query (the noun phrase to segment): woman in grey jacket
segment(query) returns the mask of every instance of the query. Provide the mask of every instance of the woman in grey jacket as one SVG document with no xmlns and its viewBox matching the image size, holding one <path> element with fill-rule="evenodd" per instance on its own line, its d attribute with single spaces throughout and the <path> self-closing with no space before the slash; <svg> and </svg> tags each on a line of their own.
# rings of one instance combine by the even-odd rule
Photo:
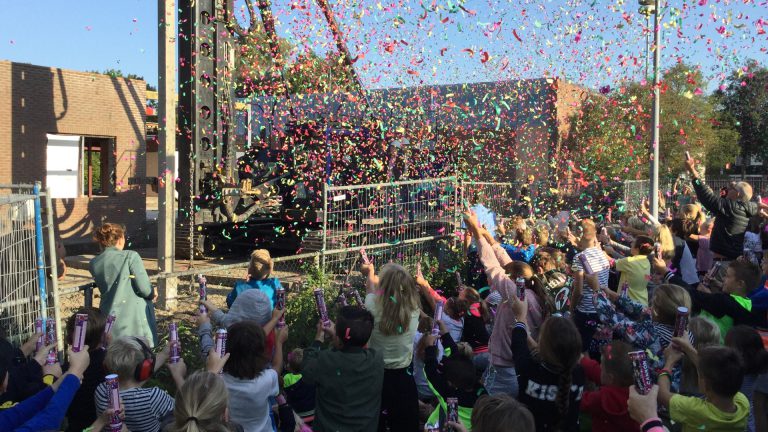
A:
<svg viewBox="0 0 768 432">
<path fill-rule="evenodd" d="M 125 245 L 124 229 L 118 224 L 106 223 L 94 232 L 94 238 L 102 248 L 102 253 L 90 261 L 89 269 L 100 291 L 100 310 L 107 315 L 113 314 L 116 318 L 111 330 L 113 337 L 128 336 L 143 337 L 152 348 L 157 342 L 157 334 L 153 300 L 154 292 L 140 256 L 134 251 L 123 250 Z"/>
</svg>

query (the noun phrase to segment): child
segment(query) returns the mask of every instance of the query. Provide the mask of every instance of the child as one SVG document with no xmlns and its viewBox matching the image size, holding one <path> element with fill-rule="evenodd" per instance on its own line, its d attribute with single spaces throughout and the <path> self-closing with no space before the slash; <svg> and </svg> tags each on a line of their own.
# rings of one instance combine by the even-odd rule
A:
<svg viewBox="0 0 768 432">
<path fill-rule="evenodd" d="M 85 339 L 85 344 L 89 346 L 89 354 L 91 361 L 84 373 L 80 388 L 74 396 L 78 403 L 72 404 L 67 412 L 68 425 L 67 432 L 79 432 L 94 422 L 97 417 L 94 402 L 94 393 L 98 385 L 103 382 L 107 373 L 104 368 L 104 361 L 106 352 L 102 347 L 102 341 L 106 320 L 104 314 L 99 309 L 91 308 L 81 308 L 67 320 L 66 327 L 67 343 L 71 345 L 75 326 L 75 318 L 77 314 L 86 314 L 88 318 Z"/>
<path fill-rule="evenodd" d="M 579 242 L 580 252 L 574 257 L 572 268 L 574 275 L 573 291 L 571 295 L 571 307 L 574 313 L 574 321 L 580 333 L 583 346 L 582 352 L 589 351 L 592 339 L 596 331 L 597 313 L 596 307 L 597 303 L 596 297 L 600 288 L 609 286 L 610 263 L 604 252 L 600 249 L 596 236 L 596 228 L 593 221 L 586 219 L 581 221 L 583 234 Z M 585 282 L 585 271 L 580 259 L 583 255 L 597 278 L 597 286 L 591 286 Z"/>
<path fill-rule="evenodd" d="M 471 429 L 470 416 L 474 405 L 478 397 L 486 392 L 484 388 L 480 385 L 473 369 L 472 359 L 462 354 L 443 324 L 439 321 L 442 344 L 450 355 L 443 357 L 440 372 L 438 368 L 438 349 L 436 336 L 430 334 L 423 336 L 426 341 L 425 358 L 425 371 L 431 388 L 438 401 L 438 406 L 426 423 L 433 425 L 438 425 L 444 423 L 447 412 L 446 398 L 452 397 L 457 399 L 457 407 L 459 420 L 466 427 Z"/>
<path fill-rule="evenodd" d="M 696 290 L 690 290 L 694 308 L 694 312 L 701 310 L 701 315 L 712 320 L 720 327 L 721 335 L 726 335 L 733 325 L 745 324 L 752 326 L 760 326 L 765 324 L 765 313 L 752 313 L 752 301 L 746 295 L 758 284 L 760 273 L 757 266 L 745 260 L 735 260 L 728 265 L 722 287 L 723 292 L 717 293 L 707 293 Z"/>
<path fill-rule="evenodd" d="M 756 287 L 750 292 L 749 297 L 752 301 L 754 309 L 768 309 L 768 258 L 763 258 L 761 266 L 762 272 L 758 286 Z"/>
<path fill-rule="evenodd" d="M 229 409 L 232 420 L 240 425 L 248 432 L 272 432 L 271 407 L 271 398 L 277 397 L 279 390 L 278 379 L 282 366 L 282 346 L 287 336 L 287 326 L 278 332 L 271 370 L 268 358 L 265 354 L 266 336 L 262 327 L 255 322 L 246 320 L 231 325 L 228 329 L 226 351 L 230 356 L 223 369 L 222 377 L 230 395 Z"/>
<path fill-rule="evenodd" d="M 743 254 L 744 258 L 756 265 L 759 265 L 763 254 L 763 247 L 760 234 L 761 230 L 762 218 L 758 215 L 754 215 L 749 221 L 744 237 Z"/>
<path fill-rule="evenodd" d="M 433 318 L 426 316 L 422 316 L 419 320 L 419 326 L 414 339 L 413 377 L 416 383 L 419 398 L 420 402 L 426 403 L 434 405 L 434 395 L 430 387 L 425 373 L 426 349 L 431 342 L 430 338 L 424 337 L 430 334 L 435 324 Z M 442 345 L 438 345 L 438 360 L 439 362 L 443 355 Z"/>
<path fill-rule="evenodd" d="M 315 395 L 316 391 L 315 386 L 308 383 L 304 378 L 302 374 L 302 365 L 304 357 L 304 351 L 300 348 L 296 348 L 288 354 L 287 368 L 288 372 L 283 377 L 283 384 L 286 395 L 288 401 L 305 423 L 309 424 L 314 417 L 315 403 Z"/>
<path fill-rule="evenodd" d="M 70 363 L 69 370 L 55 381 L 51 386 L 45 388 L 34 395 L 7 409 L 0 411 L 0 431 L 38 431 L 59 430 L 66 411 L 80 385 L 80 381 L 90 361 L 87 344 L 85 349 L 76 353 L 70 350 L 68 356 Z M 14 353 L 10 350 L 0 349 L 0 395 L 6 392 L 8 385 L 9 370 L 14 360 Z M 45 352 L 54 346 L 47 346 Z"/>
<path fill-rule="evenodd" d="M 599 298 L 598 309 L 600 322 L 610 328 L 611 332 L 615 337 L 628 343 L 636 350 L 650 350 L 651 358 L 660 359 L 666 347 L 671 343 L 678 307 L 685 307 L 691 310 L 691 300 L 687 291 L 683 288 L 676 285 L 662 284 L 656 288 L 649 308 L 631 300 L 627 297 L 621 296 L 609 290 L 602 291 L 615 301 L 615 308 L 602 294 Z M 678 390 L 680 381 L 681 369 L 676 367 L 673 371 L 673 388 Z M 663 365 L 659 363 L 653 365 L 654 369 Z"/>
<path fill-rule="evenodd" d="M 129 430 L 153 432 L 159 431 L 162 423 L 172 412 L 174 408 L 174 400 L 167 392 L 157 387 L 142 387 L 151 377 L 153 372 L 164 364 L 168 358 L 168 347 L 155 357 L 145 340 L 134 337 L 122 336 L 112 341 L 107 349 L 104 364 L 109 373 L 117 374 L 119 378 L 120 398 L 124 405 L 125 423 Z M 108 407 L 109 389 L 105 381 L 97 386 L 94 394 L 95 406 L 97 415 L 101 415 Z M 168 363 L 167 366 L 179 389 L 183 383 L 183 378 L 186 368 L 182 359 L 177 363 Z"/>
<path fill-rule="evenodd" d="M 540 333 L 537 357 L 533 357 L 528 345 L 528 336 L 526 327 L 527 301 L 521 301 L 513 296 L 511 300 L 514 314 L 519 320 L 512 333 L 511 344 L 520 387 L 519 398 L 533 413 L 537 431 L 557 430 L 574 432 L 579 430 L 579 406 L 584 386 L 584 372 L 578 363 L 581 355 L 582 344 L 578 330 L 570 319 L 559 317 L 550 317 L 545 321 Z"/>
<path fill-rule="evenodd" d="M 274 263 L 271 258 L 269 251 L 265 249 L 253 250 L 251 254 L 246 280 L 237 282 L 234 288 L 226 297 L 227 306 L 231 308 L 236 298 L 243 292 L 250 289 L 257 289 L 265 293 L 270 301 L 270 308 L 274 308 L 276 297 L 276 291 L 282 287 L 280 282 L 276 277 L 271 277 L 274 267 Z"/>
<path fill-rule="evenodd" d="M 524 219 L 516 216 L 511 222 L 511 226 L 514 233 L 509 242 L 505 241 L 503 235 L 506 233 L 499 230 L 502 235 L 500 245 L 506 251 L 510 258 L 515 261 L 521 261 L 529 263 L 534 254 L 536 249 L 536 244 L 534 244 L 532 231 L 528 228 Z M 504 224 L 500 224 L 499 227 L 502 228 Z"/>
<path fill-rule="evenodd" d="M 699 316 L 689 318 L 688 329 L 694 342 L 693 346 L 698 351 L 708 346 L 715 346 L 720 345 L 722 338 L 719 327 L 709 319 Z M 698 374 L 696 368 L 688 358 L 683 358 L 682 365 L 682 373 L 679 393 L 689 396 L 703 396 L 698 386 Z"/>
<path fill-rule="evenodd" d="M 212 336 L 212 322 L 217 324 L 222 328 L 227 328 L 236 323 L 248 320 L 253 321 L 260 325 L 267 336 L 265 348 L 266 357 L 271 356 L 275 342 L 275 335 L 274 328 L 285 310 L 272 309 L 268 296 L 262 290 L 245 290 L 235 301 L 226 314 L 209 301 L 202 301 L 208 310 L 206 314 L 198 313 L 198 335 L 200 339 L 201 356 L 204 361 L 214 344 Z"/>
<path fill-rule="evenodd" d="M 744 364 L 744 380 L 739 391 L 746 396 L 750 403 L 750 413 L 748 423 L 748 431 L 753 432 L 755 429 L 755 424 L 753 398 L 753 391 L 758 375 L 766 372 L 768 368 L 768 352 L 763 345 L 763 341 L 755 329 L 747 326 L 740 325 L 732 328 L 725 338 L 725 345 L 735 349 L 740 354 Z"/>
<path fill-rule="evenodd" d="M 522 431 L 531 431 L 535 430 L 535 425 L 533 417 L 530 411 L 521 403 L 509 395 L 501 394 L 492 396 L 486 395 L 480 397 L 477 401 L 471 415 L 471 422 L 473 426 L 473 430 L 479 432 L 507 432 L 512 429 Z M 467 429 L 460 423 L 448 422 L 447 424 L 452 427 L 455 432 L 467 432 Z"/>
<path fill-rule="evenodd" d="M 713 262 L 713 254 L 709 247 L 710 239 L 712 232 L 714 220 L 712 219 L 708 219 L 701 224 L 699 235 L 691 235 L 690 238 L 698 240 L 698 247 L 696 257 L 696 265 L 699 276 L 703 276 L 712 268 Z"/>
<path fill-rule="evenodd" d="M 627 344 L 620 341 L 614 341 L 608 345 L 604 346 L 602 352 L 602 364 L 586 356 L 582 357 L 581 364 L 587 379 L 601 387 L 595 391 L 585 391 L 580 406 L 581 411 L 592 416 L 592 431 L 639 431 L 639 425 L 630 418 L 627 406 L 627 402 L 629 395 L 629 388 L 633 383 L 633 373 L 632 364 L 628 354 L 633 349 Z"/>
<path fill-rule="evenodd" d="M 654 242 L 650 237 L 641 235 L 635 238 L 631 248 L 631 256 L 626 258 L 620 259 L 615 261 L 615 267 L 621 274 L 619 282 L 619 287 L 623 287 L 625 283 L 629 286 L 628 294 L 631 299 L 644 305 L 648 305 L 648 286 L 651 270 L 651 264 L 647 257 L 654 249 Z"/>
<path fill-rule="evenodd" d="M 658 375 L 659 392 L 658 397 L 659 405 L 668 409 L 671 420 L 682 424 L 683 432 L 703 430 L 743 431 L 746 427 L 749 414 L 749 402 L 745 395 L 739 392 L 743 380 L 744 370 L 739 354 L 732 348 L 720 346 L 708 346 L 697 353 L 686 339 L 676 338 L 674 343 L 665 352 L 665 367 Z M 682 358 L 684 352 L 696 364 L 699 375 L 699 386 L 705 396 L 703 400 L 696 397 L 683 396 L 672 392 L 670 388 L 670 371 Z"/>
<path fill-rule="evenodd" d="M 175 397 L 174 422 L 166 430 L 170 432 L 196 432 L 200 431 L 233 432 L 240 430 L 236 425 L 230 424 L 228 411 L 229 397 L 226 386 L 218 374 L 206 371 L 201 371 L 193 374 L 186 379 L 183 386 L 177 390 Z"/>
<path fill-rule="evenodd" d="M 384 362 L 382 354 L 378 349 L 365 348 L 370 338 L 374 325 L 374 316 L 367 310 L 358 306 L 345 306 L 340 309 L 336 323 L 324 328 L 322 321 L 318 322 L 315 340 L 304 352 L 303 375 L 307 382 L 317 386 L 315 416 L 312 427 L 315 432 L 347 430 L 374 431 L 378 429 L 384 372 Z M 333 339 L 333 349 L 320 350 L 326 335 Z"/>
<path fill-rule="evenodd" d="M 481 372 L 487 368 L 489 361 L 488 347 L 489 339 L 489 333 L 486 325 L 490 322 L 491 317 L 487 304 L 482 299 L 477 291 L 472 288 L 466 287 L 459 295 L 459 299 L 465 302 L 469 305 L 464 317 L 464 325 L 462 335 L 462 341 L 467 342 L 473 349 L 475 355 L 474 360 L 475 368 Z"/>
</svg>

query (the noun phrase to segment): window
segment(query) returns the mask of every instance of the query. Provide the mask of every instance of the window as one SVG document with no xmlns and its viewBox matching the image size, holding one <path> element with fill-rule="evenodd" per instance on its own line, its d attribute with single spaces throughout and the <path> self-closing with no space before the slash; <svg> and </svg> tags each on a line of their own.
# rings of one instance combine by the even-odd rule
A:
<svg viewBox="0 0 768 432">
<path fill-rule="evenodd" d="M 114 191 L 115 178 L 114 161 L 114 140 L 110 138 L 84 137 L 82 149 L 82 184 L 83 186 L 82 195 L 87 196 L 104 196 L 111 195 Z"/>
</svg>

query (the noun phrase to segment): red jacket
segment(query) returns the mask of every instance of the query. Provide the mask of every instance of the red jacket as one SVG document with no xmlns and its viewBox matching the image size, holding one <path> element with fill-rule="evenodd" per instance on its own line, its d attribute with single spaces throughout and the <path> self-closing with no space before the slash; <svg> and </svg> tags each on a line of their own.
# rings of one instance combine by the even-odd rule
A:
<svg viewBox="0 0 768 432">
<path fill-rule="evenodd" d="M 585 391 L 580 404 L 580 409 L 592 417 L 592 432 L 599 432 L 628 431 L 633 432 L 640 430 L 639 424 L 630 418 L 627 404 L 629 393 L 629 387 L 602 386 L 596 391 Z M 586 357 L 581 360 L 581 365 L 588 379 L 600 385 L 601 367 L 596 361 Z"/>
</svg>

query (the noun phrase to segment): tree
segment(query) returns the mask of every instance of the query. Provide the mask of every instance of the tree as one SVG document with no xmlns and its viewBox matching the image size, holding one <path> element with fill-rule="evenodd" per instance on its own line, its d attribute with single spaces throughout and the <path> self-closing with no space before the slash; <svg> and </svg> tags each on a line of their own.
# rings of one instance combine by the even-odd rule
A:
<svg viewBox="0 0 768 432">
<path fill-rule="evenodd" d="M 340 54 L 330 51 L 324 59 L 308 48 L 302 53 L 287 40 L 278 37 L 274 31 L 266 32 L 264 24 L 257 15 L 254 0 L 245 0 L 245 5 L 248 12 L 248 23 L 242 23 L 234 16 L 230 17 L 230 24 L 236 37 L 235 89 L 240 96 L 255 94 L 260 95 L 281 93 L 286 90 L 290 93 L 308 93 L 338 91 L 349 91 L 354 85 L 349 73 L 340 62 Z M 275 45 L 276 50 L 271 50 L 270 37 Z"/>
<path fill-rule="evenodd" d="M 739 134 L 738 145 L 741 151 L 742 162 L 742 175 L 745 175 L 748 162 L 754 156 L 768 162 L 768 70 L 755 61 L 750 59 L 745 66 L 737 69 L 729 76 L 727 86 L 716 91 L 713 99 L 721 118 L 722 123 L 738 130 Z"/>
<path fill-rule="evenodd" d="M 627 82 L 604 96 L 595 94 L 586 101 L 579 112 L 571 120 L 571 130 L 566 143 L 577 167 L 590 178 L 648 178 L 648 149 L 651 132 L 652 87 L 635 82 Z M 681 169 L 686 151 L 705 162 L 708 167 L 720 167 L 734 159 L 738 152 L 735 133 L 726 123 L 720 122 L 713 103 L 703 93 L 701 89 L 706 87 L 699 70 L 680 63 L 667 70 L 660 85 L 661 102 L 660 123 L 660 175 L 676 175 Z"/>
</svg>

